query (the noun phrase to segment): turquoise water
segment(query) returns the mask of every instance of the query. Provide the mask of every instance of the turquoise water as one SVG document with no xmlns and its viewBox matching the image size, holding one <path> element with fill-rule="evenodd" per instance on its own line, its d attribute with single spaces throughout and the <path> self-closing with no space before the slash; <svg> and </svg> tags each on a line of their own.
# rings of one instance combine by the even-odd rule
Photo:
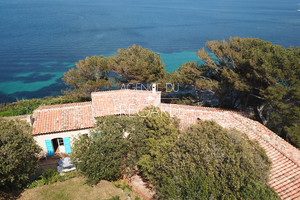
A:
<svg viewBox="0 0 300 200">
<path fill-rule="evenodd" d="M 12 81 L 2 82 L 0 83 L 0 87 L 5 94 L 13 94 L 19 92 L 28 92 L 37 91 L 43 89 L 43 88 L 56 83 L 56 81 L 62 77 L 64 72 L 43 72 L 35 73 L 31 72 L 29 73 L 24 73 L 16 74 L 15 78 L 21 78 L 19 79 L 26 78 L 31 78 L 33 75 L 41 77 L 45 76 L 50 77 L 47 81 L 37 81 L 31 82 L 17 81 Z"/>
<path fill-rule="evenodd" d="M 134 43 L 160 53 L 168 72 L 176 70 L 182 63 L 190 61 L 201 62 L 196 55 L 196 51 L 204 46 L 206 41 L 226 39 L 231 36 L 250 37 L 257 37 L 286 47 L 300 45 L 300 12 L 297 12 L 299 0 L 255 0 L 251 1 L 239 0 L 212 0 L 208 1 L 200 0 L 154 0 L 150 1 L 136 0 L 14 0 L 8 1 L 0 0 L 0 102 L 11 102 L 17 99 L 41 97 L 52 95 L 59 95 L 61 90 L 66 87 L 61 80 L 63 73 L 74 67 L 74 63 L 87 56 L 100 55 L 109 55 L 116 52 L 118 48 L 126 48 Z"/>
<path fill-rule="evenodd" d="M 162 53 L 160 53 L 161 57 L 164 62 L 166 66 L 166 71 L 171 73 L 172 72 L 174 71 L 184 63 L 192 61 L 201 64 L 201 60 L 199 58 L 196 54 L 196 52 L 179 52 L 175 53 L 168 54 Z"/>
<path fill-rule="evenodd" d="M 0 86 L 1 90 L 4 94 L 9 95 L 14 94 L 20 92 L 33 92 L 41 90 L 46 87 L 50 85 L 56 84 L 56 82 L 62 78 L 65 71 L 49 72 L 43 71 L 45 72 L 34 72 L 16 73 L 14 77 L 21 80 L 8 81 L 4 82 L 0 82 Z M 200 63 L 200 59 L 198 57 L 195 52 L 182 52 L 178 53 L 165 54 L 163 53 L 160 54 L 166 66 L 166 71 L 172 72 L 178 68 L 183 63 L 192 61 Z M 75 67 L 75 63 L 64 62 L 60 63 L 57 61 L 48 61 L 50 62 L 40 63 L 40 68 L 48 68 L 50 69 L 56 66 L 61 66 L 65 69 Z M 32 81 L 35 77 L 39 78 L 46 77 L 47 80 L 43 81 Z M 30 62 L 25 64 L 30 65 Z"/>
</svg>

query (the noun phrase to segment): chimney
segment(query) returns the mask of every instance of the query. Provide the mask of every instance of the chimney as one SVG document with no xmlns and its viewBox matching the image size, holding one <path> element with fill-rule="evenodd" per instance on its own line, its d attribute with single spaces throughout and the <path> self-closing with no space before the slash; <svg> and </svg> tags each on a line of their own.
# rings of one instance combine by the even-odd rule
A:
<svg viewBox="0 0 300 200">
<path fill-rule="evenodd" d="M 154 84 L 156 83 L 152 84 L 152 93 L 156 93 L 156 84 Z"/>
</svg>

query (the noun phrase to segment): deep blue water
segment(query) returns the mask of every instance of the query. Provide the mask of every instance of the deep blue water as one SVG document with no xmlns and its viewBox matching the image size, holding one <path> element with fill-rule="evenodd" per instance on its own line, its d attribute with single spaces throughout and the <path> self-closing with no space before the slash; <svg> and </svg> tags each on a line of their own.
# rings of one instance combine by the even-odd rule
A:
<svg viewBox="0 0 300 200">
<path fill-rule="evenodd" d="M 206 41 L 226 39 L 231 36 L 250 37 L 257 37 L 286 47 L 292 46 L 300 46 L 300 12 L 298 12 L 300 0 L 254 0 L 250 1 L 242 0 L 169 0 L 68 0 L 0 0 L 0 102 L 13 101 L 17 99 L 39 97 L 50 95 L 57 95 L 64 86 L 60 80 L 64 72 L 73 67 L 75 62 L 88 56 L 113 54 L 119 48 L 125 48 L 133 44 L 137 44 L 160 53 L 166 65 L 167 71 L 172 72 L 183 63 L 189 61 L 199 61 L 195 53 L 197 49 L 203 47 Z"/>
</svg>

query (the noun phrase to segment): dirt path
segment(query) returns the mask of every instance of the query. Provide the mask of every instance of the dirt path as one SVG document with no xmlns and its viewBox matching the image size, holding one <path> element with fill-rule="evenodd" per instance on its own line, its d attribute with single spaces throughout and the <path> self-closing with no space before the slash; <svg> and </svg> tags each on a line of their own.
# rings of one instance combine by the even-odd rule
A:
<svg viewBox="0 0 300 200">
<path fill-rule="evenodd" d="M 152 200 L 155 193 L 153 189 L 152 190 L 153 186 L 148 183 L 144 182 L 141 176 L 135 175 L 129 179 L 128 183 L 133 189 L 133 190 L 137 193 L 143 198 L 147 200 Z"/>
</svg>

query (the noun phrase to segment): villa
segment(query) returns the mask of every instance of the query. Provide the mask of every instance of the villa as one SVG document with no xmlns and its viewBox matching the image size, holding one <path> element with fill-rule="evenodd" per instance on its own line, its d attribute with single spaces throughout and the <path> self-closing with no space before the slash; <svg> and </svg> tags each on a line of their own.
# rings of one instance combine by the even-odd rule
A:
<svg viewBox="0 0 300 200">
<path fill-rule="evenodd" d="M 34 138 L 42 148 L 44 153 L 51 157 L 56 153 L 71 153 L 72 138 L 80 134 L 89 134 L 90 129 L 94 126 L 97 117 L 109 115 L 128 114 L 133 114 L 143 109 L 148 106 L 160 106 L 161 93 L 157 92 L 133 90 L 115 90 L 117 91 L 95 92 L 91 94 L 92 100 L 90 102 L 66 104 L 50 106 L 42 106 L 35 110 L 31 118 L 31 123 L 33 127 L 33 132 Z"/>
<path fill-rule="evenodd" d="M 213 120 L 225 128 L 234 128 L 246 134 L 250 139 L 255 140 L 265 149 L 267 155 L 272 162 L 269 183 L 279 195 L 283 199 L 295 199 L 300 198 L 300 151 L 278 136 L 270 130 L 258 122 L 250 119 L 243 113 L 215 108 L 209 108 L 203 107 L 161 103 L 161 93 L 155 90 L 150 91 L 132 90 L 118 90 L 114 91 L 95 92 L 91 94 L 91 102 L 77 103 L 49 106 L 42 106 L 35 110 L 31 118 L 31 123 L 33 127 L 33 132 L 34 138 L 48 156 L 52 156 L 56 153 L 71 153 L 72 149 L 72 139 L 79 134 L 89 134 L 89 130 L 94 126 L 97 117 L 109 115 L 128 115 L 136 113 L 148 106 L 157 106 L 163 111 L 167 111 L 173 117 L 175 116 L 180 119 L 180 125 L 181 129 L 195 123 L 199 120 Z"/>
</svg>

